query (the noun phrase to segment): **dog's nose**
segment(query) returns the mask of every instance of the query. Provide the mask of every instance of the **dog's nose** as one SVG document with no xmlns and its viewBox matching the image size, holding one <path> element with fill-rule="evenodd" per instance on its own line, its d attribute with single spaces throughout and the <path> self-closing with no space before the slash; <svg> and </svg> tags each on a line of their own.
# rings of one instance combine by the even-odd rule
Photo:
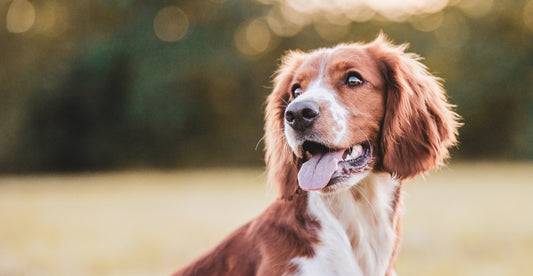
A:
<svg viewBox="0 0 533 276">
<path fill-rule="evenodd" d="M 320 113 L 320 108 L 318 104 L 313 101 L 303 101 L 299 102 L 294 102 L 289 105 L 285 112 L 285 119 L 288 124 L 295 130 L 299 131 L 303 131 L 312 125 L 317 118 L 319 117 Z"/>
</svg>

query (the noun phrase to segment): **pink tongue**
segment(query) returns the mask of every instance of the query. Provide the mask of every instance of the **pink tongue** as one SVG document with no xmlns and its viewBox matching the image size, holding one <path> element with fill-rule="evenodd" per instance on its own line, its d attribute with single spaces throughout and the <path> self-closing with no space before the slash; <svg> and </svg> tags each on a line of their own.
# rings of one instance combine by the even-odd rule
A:
<svg viewBox="0 0 533 276">
<path fill-rule="evenodd" d="M 333 174 L 337 168 L 337 164 L 342 158 L 344 150 L 339 150 L 339 151 L 316 154 L 311 157 L 311 159 L 302 164 L 302 166 L 298 174 L 298 178 L 299 184 L 302 189 L 307 191 L 314 190 L 319 190 L 325 187 L 329 182 Z"/>
</svg>

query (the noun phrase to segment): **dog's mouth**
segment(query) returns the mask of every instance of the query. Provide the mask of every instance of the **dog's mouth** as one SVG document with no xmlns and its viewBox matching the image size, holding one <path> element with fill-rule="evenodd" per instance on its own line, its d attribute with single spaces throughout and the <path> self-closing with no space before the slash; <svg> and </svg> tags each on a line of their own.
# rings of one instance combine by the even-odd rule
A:
<svg viewBox="0 0 533 276">
<path fill-rule="evenodd" d="M 306 141 L 302 146 L 305 153 L 304 159 L 308 159 L 302 165 L 298 174 L 298 181 L 301 188 L 307 191 L 315 191 L 323 189 L 327 186 L 331 186 L 352 176 L 366 171 L 372 155 L 372 148 L 369 142 L 364 142 L 353 146 L 347 149 L 332 149 L 316 142 Z"/>
</svg>

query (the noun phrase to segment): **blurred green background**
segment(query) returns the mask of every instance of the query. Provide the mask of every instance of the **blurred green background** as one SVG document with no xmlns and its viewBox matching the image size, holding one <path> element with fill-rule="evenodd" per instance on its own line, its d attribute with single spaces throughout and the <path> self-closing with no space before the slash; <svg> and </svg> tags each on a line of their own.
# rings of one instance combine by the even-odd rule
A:
<svg viewBox="0 0 533 276">
<path fill-rule="evenodd" d="M 371 41 L 381 29 L 396 43 L 410 42 L 410 50 L 423 56 L 431 72 L 444 79 L 446 88 L 465 124 L 460 131 L 460 146 L 453 154 L 454 160 L 464 159 L 533 160 L 533 1 L 470 0 L 348 1 L 272 0 L 241 1 L 225 0 L 184 1 L 88 0 L 0 0 L 0 173 L 68 172 L 147 168 L 167 168 L 263 165 L 262 137 L 264 102 L 271 86 L 271 77 L 282 54 L 289 49 L 311 49 L 349 41 Z"/>
</svg>

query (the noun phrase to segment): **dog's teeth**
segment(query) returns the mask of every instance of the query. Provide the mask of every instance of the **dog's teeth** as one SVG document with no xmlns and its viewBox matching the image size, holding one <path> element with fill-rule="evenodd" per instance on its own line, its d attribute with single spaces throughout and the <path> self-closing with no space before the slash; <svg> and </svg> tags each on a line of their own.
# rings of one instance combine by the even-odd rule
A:
<svg viewBox="0 0 533 276">
<path fill-rule="evenodd" d="M 348 149 L 347 149 L 342 158 L 343 161 L 352 160 L 358 158 L 363 152 L 363 148 L 361 145 L 357 145 L 353 147 Z"/>
<path fill-rule="evenodd" d="M 357 145 L 352 148 L 352 153 L 350 155 L 350 159 L 354 159 L 358 157 L 359 157 L 363 150 L 362 146 L 361 145 Z"/>
</svg>

